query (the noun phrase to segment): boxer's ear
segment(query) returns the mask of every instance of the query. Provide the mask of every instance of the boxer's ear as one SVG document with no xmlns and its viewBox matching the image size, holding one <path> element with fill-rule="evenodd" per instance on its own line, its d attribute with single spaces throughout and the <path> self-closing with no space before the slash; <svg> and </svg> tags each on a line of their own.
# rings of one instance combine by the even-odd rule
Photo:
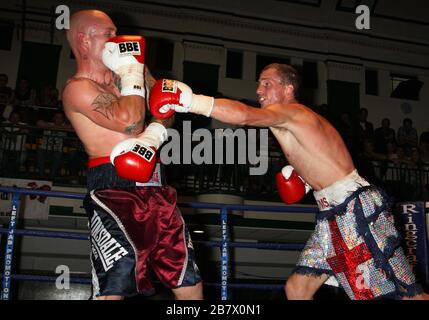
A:
<svg viewBox="0 0 429 320">
<path fill-rule="evenodd" d="M 86 34 L 82 32 L 78 32 L 77 34 L 78 44 L 82 49 L 88 49 L 89 43 L 88 39 L 87 34 Z"/>
<path fill-rule="evenodd" d="M 285 86 L 285 90 L 287 95 L 291 95 L 294 96 L 294 93 L 295 89 L 293 85 L 291 84 L 286 84 Z"/>
</svg>

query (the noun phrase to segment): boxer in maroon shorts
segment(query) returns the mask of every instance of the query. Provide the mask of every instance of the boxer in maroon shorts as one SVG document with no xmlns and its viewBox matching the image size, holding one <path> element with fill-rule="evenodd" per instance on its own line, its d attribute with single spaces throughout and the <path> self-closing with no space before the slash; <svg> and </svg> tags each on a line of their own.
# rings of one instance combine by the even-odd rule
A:
<svg viewBox="0 0 429 320">
<path fill-rule="evenodd" d="M 84 201 L 84 205 L 89 217 L 91 233 L 91 260 L 94 272 L 93 277 L 93 296 L 102 296 L 119 295 L 128 296 L 140 292 L 146 294 L 153 294 L 153 288 L 148 273 L 148 269 L 152 270 L 164 285 L 170 288 L 178 288 L 188 286 L 192 286 L 201 281 L 198 268 L 195 262 L 194 253 L 191 239 L 180 212 L 176 205 L 176 192 L 174 188 L 162 185 L 158 164 L 152 179 L 146 183 L 137 183 L 118 177 L 108 157 L 103 165 L 103 158 L 97 158 L 89 161 L 88 180 L 88 188 L 89 192 Z"/>
<path fill-rule="evenodd" d="M 145 126 L 146 94 L 152 87 L 155 81 L 144 63 L 145 38 L 138 36 L 116 36 L 116 28 L 111 19 L 103 12 L 96 10 L 83 10 L 72 15 L 66 35 L 75 57 L 77 65 L 76 73 L 67 81 L 62 97 L 65 112 L 84 146 L 89 158 L 88 183 L 88 194 L 84 202 L 90 222 L 91 236 L 91 259 L 93 270 L 93 297 L 99 299 L 119 299 L 139 293 L 149 293 L 153 290 L 147 269 L 152 269 L 162 283 L 171 288 L 176 299 L 202 299 L 202 283 L 194 257 L 191 239 L 176 204 L 176 193 L 173 188 L 162 185 L 160 168 L 156 158 L 156 151 L 167 137 L 165 126 L 172 124 L 170 120 L 156 120 Z"/>
</svg>

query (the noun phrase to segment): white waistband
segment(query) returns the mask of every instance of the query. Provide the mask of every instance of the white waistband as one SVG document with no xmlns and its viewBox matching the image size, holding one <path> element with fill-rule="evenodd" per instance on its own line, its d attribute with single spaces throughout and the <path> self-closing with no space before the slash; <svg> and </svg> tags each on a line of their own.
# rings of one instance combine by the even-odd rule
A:
<svg viewBox="0 0 429 320">
<path fill-rule="evenodd" d="M 318 205 L 320 211 L 328 210 L 344 202 L 349 195 L 361 187 L 370 185 L 366 180 L 359 175 L 356 169 L 344 178 L 336 182 L 321 190 L 313 192 L 315 198 Z"/>
</svg>

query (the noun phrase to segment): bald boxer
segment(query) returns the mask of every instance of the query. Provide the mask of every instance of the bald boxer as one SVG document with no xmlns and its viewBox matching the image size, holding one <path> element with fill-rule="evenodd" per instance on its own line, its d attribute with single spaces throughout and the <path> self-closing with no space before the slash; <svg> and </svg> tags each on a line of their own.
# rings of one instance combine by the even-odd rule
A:
<svg viewBox="0 0 429 320">
<path fill-rule="evenodd" d="M 163 184 L 162 173 L 155 153 L 167 136 L 165 125 L 170 121 L 155 121 L 145 126 L 146 95 L 155 82 L 144 64 L 145 38 L 138 36 L 116 36 L 116 26 L 105 13 L 97 10 L 84 10 L 74 14 L 71 19 L 71 26 L 67 33 L 67 38 L 76 59 L 77 70 L 74 76 L 68 80 L 63 92 L 63 101 L 66 114 L 83 144 L 89 157 L 87 180 L 88 194 L 83 202 L 89 218 L 91 233 L 91 256 L 93 284 L 93 299 L 120 299 L 140 293 L 151 294 L 154 290 L 147 270 L 152 270 L 163 284 L 172 289 L 176 299 L 202 299 L 202 287 L 200 274 L 195 261 L 191 238 L 176 204 L 176 193 L 174 189 Z"/>
<path fill-rule="evenodd" d="M 370 184 L 358 174 L 346 146 L 338 133 L 326 119 L 298 102 L 296 96 L 299 86 L 298 74 L 293 67 L 282 64 L 270 64 L 262 70 L 256 92 L 261 108 L 254 108 L 237 101 L 226 99 L 217 99 L 201 95 L 195 95 L 187 85 L 173 80 L 158 80 L 151 93 L 150 106 L 153 113 L 162 118 L 171 116 L 176 112 L 190 112 L 214 118 L 228 124 L 269 127 L 278 141 L 291 167 L 285 167 L 276 179 L 281 198 L 288 204 L 298 201 L 312 188 L 320 211 L 317 215 L 317 221 L 315 230 L 302 253 L 296 268 L 286 283 L 285 289 L 288 299 L 312 299 L 314 294 L 331 275 L 335 277 L 351 299 L 365 300 L 391 297 L 421 299 L 427 297 L 415 282 L 415 278 L 400 246 L 399 235 L 394 226 L 393 218 L 390 212 L 388 197 L 377 187 Z"/>
</svg>

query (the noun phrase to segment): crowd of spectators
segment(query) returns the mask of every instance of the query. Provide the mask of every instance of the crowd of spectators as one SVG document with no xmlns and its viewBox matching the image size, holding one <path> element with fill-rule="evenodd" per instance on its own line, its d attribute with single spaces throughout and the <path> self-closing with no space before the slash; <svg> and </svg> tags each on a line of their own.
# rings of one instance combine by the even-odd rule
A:
<svg viewBox="0 0 429 320">
<path fill-rule="evenodd" d="M 353 126 L 349 113 L 343 113 L 337 124 L 337 128 L 351 151 L 354 162 L 360 173 L 373 183 L 387 187 L 400 188 L 396 193 L 406 194 L 410 200 L 429 196 L 428 192 L 429 150 L 429 128 L 419 136 L 417 130 L 413 126 L 413 121 L 409 118 L 404 118 L 402 124 L 396 131 L 390 127 L 390 118 L 383 118 L 379 127 L 375 129 L 373 124 L 367 120 L 368 112 L 367 108 L 361 108 L 359 114 L 359 125 Z"/>
<path fill-rule="evenodd" d="M 45 85 L 38 89 L 34 89 L 26 78 L 18 80 L 16 88 L 12 89 L 8 85 L 8 76 L 0 73 L 0 130 L 1 134 L 0 151 L 0 175 L 4 177 L 57 180 L 62 177 L 69 183 L 75 184 L 82 183 L 86 159 L 86 155 L 73 129 L 64 114 L 59 96 L 58 89 L 51 85 Z"/>
<path fill-rule="evenodd" d="M 35 90 L 27 79 L 20 79 L 15 89 L 9 88 L 7 75 L 0 73 L 0 116 L 1 120 L 0 167 L 0 176 L 8 176 L 56 180 L 65 176 L 67 183 L 84 184 L 85 165 L 87 158 L 82 146 L 63 112 L 58 90 L 50 84 Z M 403 119 L 403 124 L 396 131 L 390 127 L 390 118 L 384 118 L 376 129 L 368 119 L 368 110 L 361 107 L 357 120 L 348 112 L 343 113 L 337 118 L 332 116 L 328 105 L 321 105 L 316 111 L 328 119 L 338 130 L 350 151 L 356 166 L 360 173 L 370 181 L 379 185 L 388 180 L 410 180 L 409 184 L 423 184 L 427 187 L 427 182 L 416 174 L 410 178 L 412 171 L 429 171 L 429 128 L 419 135 L 410 118 Z M 263 178 L 247 177 L 245 166 L 213 166 L 174 170 L 170 179 L 180 179 L 185 172 L 199 173 L 199 184 L 219 180 L 220 185 L 233 185 L 233 190 L 243 190 L 242 184 L 246 184 L 249 193 L 270 193 L 274 188 L 275 174 L 287 163 L 275 138 L 269 134 L 269 171 Z M 407 177 L 393 177 L 392 168 L 407 170 Z M 413 189 L 406 186 L 407 190 Z"/>
</svg>

